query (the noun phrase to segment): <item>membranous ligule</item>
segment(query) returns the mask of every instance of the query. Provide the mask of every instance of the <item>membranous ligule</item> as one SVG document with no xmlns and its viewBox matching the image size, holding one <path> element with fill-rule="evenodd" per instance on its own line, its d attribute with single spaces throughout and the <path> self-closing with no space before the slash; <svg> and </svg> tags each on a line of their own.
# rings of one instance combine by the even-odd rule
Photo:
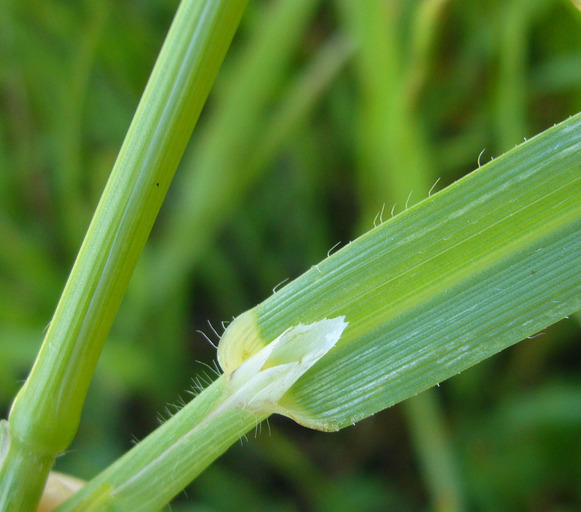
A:
<svg viewBox="0 0 581 512">
<path fill-rule="evenodd" d="M 293 399 L 291 387 L 301 377 L 322 357 L 335 346 L 348 324 L 344 316 L 328 319 L 323 319 L 310 324 L 300 324 L 289 327 L 274 340 L 266 341 L 260 334 L 255 310 L 249 310 L 238 317 L 230 324 L 223 335 L 218 348 L 218 361 L 224 372 L 226 401 L 231 406 L 240 407 L 257 414 L 269 414 L 276 413 L 284 415 L 307 427 L 327 431 L 338 429 L 338 425 L 329 418 L 322 418 L 305 409 Z"/>
</svg>

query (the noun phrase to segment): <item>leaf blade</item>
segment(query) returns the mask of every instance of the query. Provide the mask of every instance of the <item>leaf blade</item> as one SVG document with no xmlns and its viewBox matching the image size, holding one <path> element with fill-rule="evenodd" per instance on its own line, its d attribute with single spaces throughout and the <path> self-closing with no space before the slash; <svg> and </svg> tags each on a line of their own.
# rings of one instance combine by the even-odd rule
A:
<svg viewBox="0 0 581 512">
<path fill-rule="evenodd" d="M 324 261 L 251 310 L 264 340 L 274 339 L 285 325 L 314 321 L 325 316 L 345 316 L 349 325 L 337 346 L 291 388 L 290 397 L 310 415 L 319 415 L 329 429 L 341 428 L 419 392 L 559 320 L 581 307 L 581 278 L 577 269 L 581 267 L 581 115 L 577 115 L 531 140 L 373 230 Z"/>
</svg>

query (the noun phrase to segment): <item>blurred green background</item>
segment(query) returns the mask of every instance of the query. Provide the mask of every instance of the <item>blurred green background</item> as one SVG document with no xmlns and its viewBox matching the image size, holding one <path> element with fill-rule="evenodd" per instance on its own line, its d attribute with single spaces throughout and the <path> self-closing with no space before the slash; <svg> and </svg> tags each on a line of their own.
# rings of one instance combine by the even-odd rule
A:
<svg viewBox="0 0 581 512">
<path fill-rule="evenodd" d="M 115 323 L 89 393 L 77 439 L 69 451 L 57 461 L 57 469 L 90 479 L 175 410 L 186 390 L 211 379 L 215 351 L 197 330 L 218 342 L 207 320 L 221 333 L 221 323 L 262 301 L 282 280 L 294 278 L 325 257 L 336 242 L 347 243 L 381 221 L 415 203 L 483 163 L 581 109 L 581 13 L 570 0 L 252 0 L 190 144 Z M 335 434 L 313 433 L 277 416 L 244 439 L 208 470 L 171 507 L 177 511 L 371 511 L 472 510 L 581 511 L 581 375 L 580 316 L 569 319 L 442 384 L 439 388 Z M 107 0 L 63 1 L 6 0 L 0 6 L 0 417 L 6 417 L 12 399 L 28 372 L 177 5 L 177 0 Z"/>
</svg>

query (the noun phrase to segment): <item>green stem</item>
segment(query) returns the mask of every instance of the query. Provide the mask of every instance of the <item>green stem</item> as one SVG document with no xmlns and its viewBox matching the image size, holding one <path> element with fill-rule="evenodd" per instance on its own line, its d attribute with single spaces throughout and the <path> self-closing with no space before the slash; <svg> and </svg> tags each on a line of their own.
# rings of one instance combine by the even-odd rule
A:
<svg viewBox="0 0 581 512">
<path fill-rule="evenodd" d="M 256 414 L 228 403 L 223 407 L 225 378 L 220 378 L 187 405 L 178 413 L 111 466 L 95 478 L 58 508 L 58 512 L 78 512 L 97 509 L 101 511 L 124 511 L 145 512 L 158 510 L 164 506 L 192 480 L 247 432 L 258 425 L 269 414 Z"/>
<path fill-rule="evenodd" d="M 337 343 L 347 324 L 342 317 L 323 320 L 310 325 L 298 325 L 291 328 L 267 346 L 252 355 L 244 351 L 245 360 L 240 360 L 238 339 L 220 350 L 218 356 L 225 373 L 194 400 L 123 457 L 99 475 L 60 507 L 59 512 L 80 512 L 90 510 L 128 510 L 146 512 L 157 510 L 168 502 L 207 466 L 250 429 L 274 412 L 285 414 L 293 412 L 280 407 L 279 402 L 291 385 Z"/>
<path fill-rule="evenodd" d="M 184 0 L 181 4 L 155 66 L 59 303 L 32 371 L 14 403 L 10 414 L 8 431 L 11 439 L 7 451 L 0 460 L 0 510 L 33 510 L 34 506 L 16 507 L 15 503 L 24 503 L 45 479 L 45 472 L 32 471 L 28 465 L 9 466 L 18 457 L 13 451 L 23 447 L 31 453 L 51 460 L 68 447 L 76 432 L 86 392 L 103 345 L 128 283 L 209 91 L 239 22 L 247 0 Z"/>
<path fill-rule="evenodd" d="M 0 456 L 3 465 L 1 474 L 0 497 L 0 504 L 4 504 L 2 510 L 13 511 L 34 510 L 41 496 L 45 481 L 53 463 L 53 457 L 49 455 L 43 455 L 36 453 L 23 443 L 11 437 L 8 431 L 8 423 L 3 419 L 0 423 Z M 21 486 L 20 480 L 23 475 L 37 475 L 41 477 L 32 479 L 26 493 L 11 494 L 11 489 Z"/>
</svg>

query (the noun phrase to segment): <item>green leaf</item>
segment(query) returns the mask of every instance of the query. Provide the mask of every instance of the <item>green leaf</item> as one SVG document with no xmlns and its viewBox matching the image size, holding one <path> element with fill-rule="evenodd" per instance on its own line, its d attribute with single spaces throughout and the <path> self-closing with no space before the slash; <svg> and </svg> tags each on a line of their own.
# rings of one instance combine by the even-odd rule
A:
<svg viewBox="0 0 581 512">
<path fill-rule="evenodd" d="M 343 315 L 349 324 L 336 347 L 299 380 L 286 398 L 308 418 L 317 417 L 326 430 L 337 430 L 422 391 L 571 314 L 581 305 L 581 117 L 577 115 L 523 144 L 357 239 L 239 318 L 245 323 L 251 318 L 261 343 L 274 339 L 290 325 Z M 236 338 L 238 319 L 229 326 L 225 336 Z"/>
</svg>

